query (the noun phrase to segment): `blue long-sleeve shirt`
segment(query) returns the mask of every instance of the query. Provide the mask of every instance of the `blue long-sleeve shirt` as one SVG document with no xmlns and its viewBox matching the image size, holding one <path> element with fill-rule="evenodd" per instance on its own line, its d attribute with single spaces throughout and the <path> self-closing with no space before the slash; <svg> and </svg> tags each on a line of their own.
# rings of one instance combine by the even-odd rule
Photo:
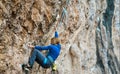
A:
<svg viewBox="0 0 120 74">
<path fill-rule="evenodd" d="M 49 51 L 47 55 L 47 56 L 51 56 L 55 62 L 55 60 L 56 60 L 60 53 L 61 45 L 59 44 L 55 44 L 57 45 L 50 44 L 52 45 L 44 46 L 35 46 L 35 49 L 42 50 L 49 50 Z M 57 38 L 59 37 L 58 32 L 56 31 L 54 36 Z"/>
</svg>

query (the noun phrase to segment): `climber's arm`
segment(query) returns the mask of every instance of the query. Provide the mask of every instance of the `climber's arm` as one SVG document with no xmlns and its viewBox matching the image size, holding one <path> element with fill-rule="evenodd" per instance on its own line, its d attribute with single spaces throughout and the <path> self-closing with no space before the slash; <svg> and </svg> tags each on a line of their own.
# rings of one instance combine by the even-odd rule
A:
<svg viewBox="0 0 120 74">
<path fill-rule="evenodd" d="M 49 46 L 38 46 L 38 45 L 34 47 L 34 49 L 43 50 L 47 50 L 51 47 Z"/>
<path fill-rule="evenodd" d="M 55 33 L 54 37 L 57 38 L 59 37 L 58 32 L 56 30 Z"/>
<path fill-rule="evenodd" d="M 37 46 L 29 45 L 28 46 L 29 48 L 41 50 L 48 50 L 50 48 L 50 44 L 49 46 L 41 46 L 35 45 Z"/>
</svg>

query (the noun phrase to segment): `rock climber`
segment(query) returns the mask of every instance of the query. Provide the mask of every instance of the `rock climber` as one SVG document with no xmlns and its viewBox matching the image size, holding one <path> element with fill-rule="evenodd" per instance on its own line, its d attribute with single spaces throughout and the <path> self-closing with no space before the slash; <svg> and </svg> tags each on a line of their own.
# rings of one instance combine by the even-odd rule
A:
<svg viewBox="0 0 120 74">
<path fill-rule="evenodd" d="M 28 64 L 24 64 L 23 68 L 26 70 L 28 70 L 28 71 L 32 69 L 33 66 L 35 61 L 39 64 L 41 65 L 39 66 L 42 66 L 44 68 L 48 68 L 52 66 L 55 60 L 56 60 L 60 53 L 61 47 L 61 45 L 58 37 L 59 37 L 58 33 L 59 32 L 55 31 L 55 34 L 53 38 L 51 38 L 51 44 L 47 46 L 41 46 L 35 45 L 37 46 L 29 45 L 28 46 L 28 47 L 33 49 L 33 50 L 29 59 Z M 48 50 L 48 54 L 46 56 L 40 51 L 43 50 Z"/>
</svg>

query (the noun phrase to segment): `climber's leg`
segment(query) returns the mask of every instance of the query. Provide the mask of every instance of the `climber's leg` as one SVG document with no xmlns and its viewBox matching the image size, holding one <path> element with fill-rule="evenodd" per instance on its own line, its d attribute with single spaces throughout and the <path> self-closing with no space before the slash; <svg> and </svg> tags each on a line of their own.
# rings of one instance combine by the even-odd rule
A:
<svg viewBox="0 0 120 74">
<path fill-rule="evenodd" d="M 35 49 L 34 49 L 31 56 L 30 56 L 29 60 L 29 64 L 31 68 L 32 68 L 35 60 L 38 59 L 40 64 L 42 64 L 43 60 L 44 62 L 45 57 L 39 50 Z"/>
<path fill-rule="evenodd" d="M 44 68 L 49 68 L 51 66 L 51 62 L 49 61 L 47 57 L 46 56 L 42 62 L 41 60 L 38 56 L 36 59 L 36 61 L 39 65 L 40 63 L 40 67 L 41 66 Z"/>
</svg>

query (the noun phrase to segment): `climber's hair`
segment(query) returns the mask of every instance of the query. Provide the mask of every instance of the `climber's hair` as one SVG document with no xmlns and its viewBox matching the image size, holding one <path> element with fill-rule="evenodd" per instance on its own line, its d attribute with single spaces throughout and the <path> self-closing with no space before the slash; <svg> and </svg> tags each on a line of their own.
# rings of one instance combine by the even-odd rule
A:
<svg viewBox="0 0 120 74">
<path fill-rule="evenodd" d="M 53 45 L 58 44 L 60 43 L 60 42 L 59 38 L 57 38 L 53 37 L 52 39 L 51 37 L 51 44 L 55 44 Z"/>
</svg>

